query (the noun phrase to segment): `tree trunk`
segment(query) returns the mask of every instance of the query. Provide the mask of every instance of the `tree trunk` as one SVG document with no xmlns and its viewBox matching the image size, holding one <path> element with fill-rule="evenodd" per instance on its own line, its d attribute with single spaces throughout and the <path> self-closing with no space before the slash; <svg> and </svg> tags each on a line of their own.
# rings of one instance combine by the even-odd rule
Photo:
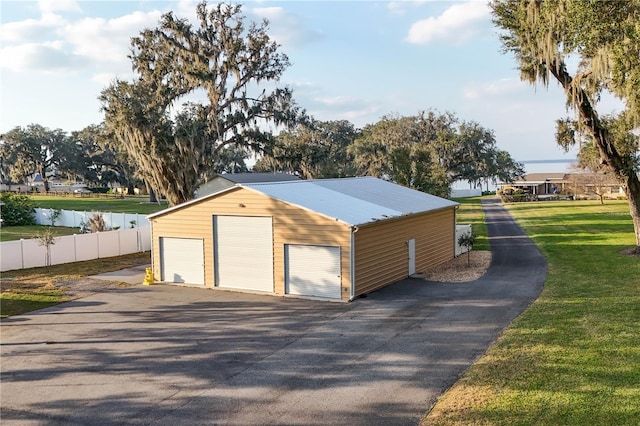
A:
<svg viewBox="0 0 640 426">
<path fill-rule="evenodd" d="M 150 187 L 148 190 L 149 194 L 149 202 L 152 203 L 158 203 L 157 197 L 154 190 Z"/>
<path fill-rule="evenodd" d="M 635 253 L 640 253 L 640 179 L 636 171 L 618 151 L 609 137 L 608 129 L 602 124 L 587 95 L 584 90 L 572 84 L 572 77 L 567 73 L 564 63 L 552 62 L 549 67 L 549 71 L 560 83 L 564 89 L 569 101 L 573 104 L 577 111 L 581 124 L 589 130 L 595 142 L 601 158 L 606 165 L 614 174 L 619 181 L 623 184 L 630 208 L 630 213 L 633 221 L 636 243 Z"/>
<path fill-rule="evenodd" d="M 39 167 L 39 172 L 41 176 L 43 182 L 45 194 L 49 192 L 49 184 L 48 179 L 46 176 L 46 170 L 43 165 L 42 167 Z"/>
<path fill-rule="evenodd" d="M 633 219 L 636 242 L 635 254 L 640 254 L 640 181 L 636 175 L 636 179 L 629 178 L 627 183 L 625 186 L 625 190 L 630 206 L 630 213 Z"/>
</svg>

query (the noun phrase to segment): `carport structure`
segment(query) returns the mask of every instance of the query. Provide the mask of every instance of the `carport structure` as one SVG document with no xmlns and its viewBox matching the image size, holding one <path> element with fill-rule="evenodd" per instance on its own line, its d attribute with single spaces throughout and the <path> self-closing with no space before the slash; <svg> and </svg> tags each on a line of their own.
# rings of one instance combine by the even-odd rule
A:
<svg viewBox="0 0 640 426">
<path fill-rule="evenodd" d="M 455 252 L 455 214 L 457 203 L 372 177 L 240 184 L 148 216 L 152 225 L 152 260 L 154 276 L 158 281 L 234 290 L 348 301 L 451 259 Z"/>
</svg>

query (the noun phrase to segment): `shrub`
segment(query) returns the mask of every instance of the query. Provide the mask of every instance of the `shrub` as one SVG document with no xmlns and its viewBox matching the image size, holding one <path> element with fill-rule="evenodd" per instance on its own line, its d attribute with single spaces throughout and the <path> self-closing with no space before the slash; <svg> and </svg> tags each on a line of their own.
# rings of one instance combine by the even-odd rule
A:
<svg viewBox="0 0 640 426">
<path fill-rule="evenodd" d="M 108 187 L 93 187 L 89 188 L 89 190 L 94 193 L 103 194 L 112 193 L 111 189 Z"/>
<path fill-rule="evenodd" d="M 105 231 L 109 230 L 103 217 L 102 213 L 93 213 L 93 215 L 88 221 L 86 225 L 92 233 Z"/>
<path fill-rule="evenodd" d="M 475 235 L 472 230 L 470 233 L 465 233 L 460 236 L 458 240 L 458 244 L 462 247 L 465 247 L 467 250 L 467 254 L 468 266 L 470 266 L 470 252 L 476 240 L 476 235 Z"/>
<path fill-rule="evenodd" d="M 53 232 L 51 227 L 47 227 L 44 231 L 38 233 L 37 237 L 38 239 L 38 245 L 46 247 L 45 262 L 46 266 L 51 266 L 51 246 L 55 244 L 56 240 Z"/>
<path fill-rule="evenodd" d="M 55 226 L 56 221 L 59 219 L 62 213 L 62 210 L 60 209 L 51 209 L 49 218 L 51 223 L 51 226 Z"/>
<path fill-rule="evenodd" d="M 0 196 L 2 203 L 1 208 L 2 224 L 6 226 L 14 226 L 35 225 L 35 211 L 33 202 L 27 195 L 20 195 L 4 192 Z"/>
</svg>

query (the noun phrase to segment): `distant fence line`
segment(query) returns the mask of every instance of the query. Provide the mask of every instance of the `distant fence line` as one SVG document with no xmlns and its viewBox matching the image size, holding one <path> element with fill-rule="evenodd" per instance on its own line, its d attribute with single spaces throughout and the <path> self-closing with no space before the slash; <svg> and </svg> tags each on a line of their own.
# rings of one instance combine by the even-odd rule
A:
<svg viewBox="0 0 640 426">
<path fill-rule="evenodd" d="M 85 187 L 80 187 L 65 185 L 55 185 L 50 186 L 49 191 L 45 193 L 43 184 L 35 186 L 26 184 L 13 184 L 9 185 L 5 184 L 0 184 L 0 191 L 5 192 L 10 192 L 18 194 L 27 195 L 49 196 L 79 198 L 123 198 L 123 194 L 122 191 L 116 193 L 118 188 L 113 188 L 111 192 L 94 192 Z"/>
<path fill-rule="evenodd" d="M 450 197 L 453 198 L 461 198 L 474 197 L 481 196 L 482 194 L 482 189 L 476 188 L 474 189 L 452 189 L 450 193 Z"/>
<path fill-rule="evenodd" d="M 151 250 L 151 237 L 150 226 L 145 226 L 132 229 L 124 229 L 86 234 L 56 237 L 54 244 L 50 246 L 50 264 L 52 265 L 104 258 Z M 14 241 L 0 242 L 0 272 L 12 270 L 46 266 L 47 250 L 45 246 L 41 246 L 38 239 L 25 239 Z"/>
<path fill-rule="evenodd" d="M 60 210 L 61 214 L 55 221 L 55 226 L 74 227 L 81 227 L 83 223 L 87 223 L 90 218 L 95 214 L 102 214 L 105 223 L 108 228 L 116 228 L 123 229 L 135 227 L 149 226 L 149 222 L 146 217 L 146 215 L 138 214 L 103 212 L 76 211 L 64 210 Z M 40 225 L 51 225 L 51 219 L 54 209 L 35 208 L 36 223 Z"/>
</svg>

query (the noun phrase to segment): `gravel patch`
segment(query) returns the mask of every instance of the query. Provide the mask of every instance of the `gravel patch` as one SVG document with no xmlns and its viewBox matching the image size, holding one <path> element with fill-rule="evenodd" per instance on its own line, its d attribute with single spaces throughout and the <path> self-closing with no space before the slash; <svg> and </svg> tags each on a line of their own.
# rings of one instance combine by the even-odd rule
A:
<svg viewBox="0 0 640 426">
<path fill-rule="evenodd" d="M 446 263 L 437 266 L 419 275 L 428 281 L 457 283 L 462 282 L 468 282 L 476 280 L 486 273 L 491 263 L 492 255 L 491 251 L 470 251 L 468 259 L 467 252 Z"/>
<path fill-rule="evenodd" d="M 95 293 L 129 287 L 132 285 L 123 282 L 115 281 L 106 281 L 104 280 L 85 277 L 77 280 L 60 281 L 56 283 L 56 286 L 64 290 L 65 295 L 72 299 L 82 298 Z"/>
</svg>

